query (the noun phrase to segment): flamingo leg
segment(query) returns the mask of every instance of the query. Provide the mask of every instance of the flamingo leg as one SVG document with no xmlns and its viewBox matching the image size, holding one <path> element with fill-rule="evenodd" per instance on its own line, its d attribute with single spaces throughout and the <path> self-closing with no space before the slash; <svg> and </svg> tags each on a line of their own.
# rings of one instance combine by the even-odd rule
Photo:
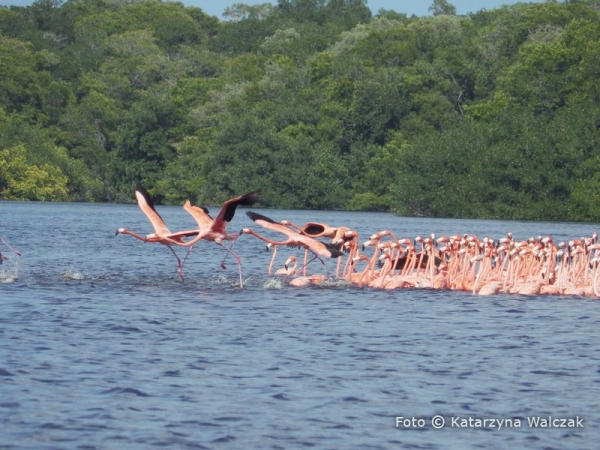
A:
<svg viewBox="0 0 600 450">
<path fill-rule="evenodd" d="M 337 258 L 336 269 L 335 274 L 335 278 L 339 278 L 339 274 L 341 266 L 342 257 L 341 256 Z"/>
<path fill-rule="evenodd" d="M 273 246 L 273 253 L 271 258 L 270 263 L 268 267 L 268 276 L 271 276 L 272 274 L 272 267 L 273 267 L 277 252 L 277 246 Z M 267 245 L 267 250 L 268 252 L 269 248 Z"/>
<path fill-rule="evenodd" d="M 188 250 L 184 258 L 181 263 L 181 267 L 183 270 L 183 266 L 191 253 L 195 245 L 194 243 Z"/>
<path fill-rule="evenodd" d="M 233 243 L 229 248 L 223 246 L 223 244 L 218 244 L 224 247 L 227 252 L 227 254 L 232 254 L 236 259 L 238 267 L 240 284 L 240 287 L 243 287 L 243 283 L 241 265 L 241 259 L 236 253 L 231 250 L 231 247 L 233 247 Z M 223 269 L 227 269 L 226 268 L 223 263 L 221 266 Z M 238 235 L 234 241 L 237 240 Z M 223 262 L 226 259 L 224 258 Z"/>
<path fill-rule="evenodd" d="M 317 255 L 314 255 L 308 262 L 305 254 L 305 261 L 303 265 L 296 271 L 299 272 L 300 272 L 301 269 L 303 272 L 303 276 L 306 276 L 306 271 L 307 265 L 316 259 L 317 259 L 324 265 L 326 265 L 324 261 Z"/>
<path fill-rule="evenodd" d="M 308 249 L 305 249 L 304 258 L 304 263 L 302 267 L 303 275 L 305 278 L 307 273 L 307 269 L 308 261 L 307 263 L 308 257 Z"/>
<path fill-rule="evenodd" d="M 224 271 L 226 269 L 225 262 L 226 259 L 229 253 L 231 253 L 237 257 L 238 256 L 234 253 L 231 250 L 235 244 L 240 235 L 239 233 L 235 235 L 235 237 L 232 243 L 224 257 L 221 263 L 221 267 Z"/>
<path fill-rule="evenodd" d="M 180 277 L 182 282 L 184 281 L 183 270 L 183 265 L 180 258 L 179 257 L 170 245 L 167 245 L 167 246 L 171 252 L 172 252 L 176 259 L 178 264 L 178 268 L 177 271 Z M 188 253 L 189 255 L 189 250 Z M 187 259 L 187 254 L 186 257 Z M 185 258 L 184 261 L 185 263 Z"/>
</svg>

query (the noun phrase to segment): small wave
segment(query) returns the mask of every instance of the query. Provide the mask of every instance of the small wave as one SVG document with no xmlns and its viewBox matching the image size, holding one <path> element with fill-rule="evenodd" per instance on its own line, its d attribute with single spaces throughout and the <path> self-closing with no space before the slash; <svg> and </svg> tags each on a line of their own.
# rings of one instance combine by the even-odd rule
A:
<svg viewBox="0 0 600 450">
<path fill-rule="evenodd" d="M 214 443 L 225 443 L 234 441 L 236 438 L 236 437 L 231 435 L 227 435 L 222 437 L 217 438 L 212 441 Z"/>
<path fill-rule="evenodd" d="M 219 285 L 230 284 L 230 281 L 226 276 L 222 275 L 216 275 L 212 277 L 210 281 L 212 284 Z"/>
<path fill-rule="evenodd" d="M 80 272 L 73 269 L 70 269 L 61 275 L 61 278 L 71 280 L 82 280 L 86 277 Z"/>
<path fill-rule="evenodd" d="M 282 287 L 282 283 L 280 279 L 270 278 L 269 278 L 264 282 L 263 287 L 266 289 L 281 289 Z"/>
<path fill-rule="evenodd" d="M 134 388 L 123 388 L 117 387 L 119 388 L 113 388 L 103 392 L 103 394 L 131 394 L 142 397 L 148 397 L 151 395 L 139 390 L 138 390 Z"/>
<path fill-rule="evenodd" d="M 4 267 L 0 271 L 0 283 L 5 284 L 14 283 L 18 278 L 18 267 L 15 263 Z"/>
<path fill-rule="evenodd" d="M 13 276 L 9 276 L 3 273 L 0 273 L 0 283 L 4 284 L 8 284 L 13 283 L 19 278 Z"/>
<path fill-rule="evenodd" d="M 16 408 L 20 407 L 20 404 L 17 402 L 6 402 L 4 403 L 0 403 L 0 408 Z"/>
<path fill-rule="evenodd" d="M 368 401 L 357 397 L 351 396 L 346 396 L 348 397 L 344 397 L 343 400 L 345 402 L 356 402 L 361 403 L 366 402 Z"/>
<path fill-rule="evenodd" d="M 344 288 L 349 287 L 351 286 L 351 282 L 349 280 L 341 279 L 329 279 L 317 285 L 320 287 L 325 288 Z"/>
<path fill-rule="evenodd" d="M 141 332 L 143 331 L 136 327 L 132 327 L 116 325 L 115 326 L 111 326 L 108 330 L 122 333 Z"/>
</svg>

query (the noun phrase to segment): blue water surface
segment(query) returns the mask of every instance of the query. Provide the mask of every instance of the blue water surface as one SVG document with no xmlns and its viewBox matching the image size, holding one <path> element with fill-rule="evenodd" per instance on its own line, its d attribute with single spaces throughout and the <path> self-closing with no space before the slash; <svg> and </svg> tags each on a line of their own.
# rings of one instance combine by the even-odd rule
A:
<svg viewBox="0 0 600 450">
<path fill-rule="evenodd" d="M 419 449 L 595 449 L 600 439 L 600 300 L 576 297 L 498 295 L 482 298 L 464 292 L 404 289 L 391 292 L 359 288 L 336 282 L 296 290 L 265 274 L 271 253 L 253 236 L 242 236 L 233 248 L 241 257 L 245 287 L 240 290 L 235 259 L 228 256 L 225 271 L 219 267 L 226 251 L 212 243 L 203 242 L 194 249 L 185 267 L 185 282 L 179 279 L 174 258 L 167 248 L 113 233 L 121 226 L 143 234 L 153 231 L 137 205 L 23 203 L 0 202 L 0 235 L 23 253 L 20 258 L 1 247 L 8 259 L 0 268 L 0 448 L 12 449 L 287 448 L 360 449 L 414 448 Z M 551 234 L 556 242 L 591 235 L 597 224 L 489 221 L 404 218 L 386 214 L 255 209 L 276 220 L 289 219 L 299 224 L 314 220 L 354 228 L 365 241 L 370 234 L 388 228 L 400 237 L 469 233 L 498 239 L 510 231 L 518 238 Z M 195 222 L 179 207 L 157 207 L 172 230 L 193 228 Z M 583 427 L 533 428 L 527 420 L 550 417 L 556 419 L 579 418 Z M 240 209 L 228 229 L 232 233 L 245 226 L 261 231 Z M 336 263 L 314 261 L 309 270 L 332 274 Z M 301 252 L 281 249 L 275 263 L 279 268 L 289 253 L 301 257 Z M 446 423 L 439 429 L 432 427 L 431 418 L 440 414 Z M 471 417 L 471 427 L 459 426 Z M 476 425 L 485 418 L 487 426 Z"/>
</svg>

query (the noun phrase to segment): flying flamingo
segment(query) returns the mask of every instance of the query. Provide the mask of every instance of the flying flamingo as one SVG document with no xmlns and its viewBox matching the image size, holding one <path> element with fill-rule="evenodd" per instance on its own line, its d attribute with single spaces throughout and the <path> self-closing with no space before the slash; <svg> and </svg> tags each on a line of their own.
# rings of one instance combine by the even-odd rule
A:
<svg viewBox="0 0 600 450">
<path fill-rule="evenodd" d="M 338 227 L 333 227 L 322 223 L 314 222 L 308 222 L 301 227 L 295 224 L 288 220 L 282 220 L 278 223 L 280 224 L 293 229 L 299 233 L 309 236 L 313 238 L 325 237 L 329 237 L 334 238 L 338 230 Z"/>
<path fill-rule="evenodd" d="M 353 239 L 355 235 L 349 228 L 343 226 L 341 227 L 335 227 L 325 224 L 317 222 L 307 222 L 301 227 L 288 220 L 282 220 L 278 223 L 292 229 L 303 235 L 305 235 L 315 239 L 325 237 L 332 238 L 331 244 L 342 249 L 346 241 Z M 341 262 L 341 258 L 338 258 L 338 262 L 336 268 L 336 278 L 339 273 Z M 305 261 L 308 255 L 308 250 L 305 250 Z M 303 270 L 306 271 L 306 265 Z"/>
<path fill-rule="evenodd" d="M 156 243 L 166 245 L 176 258 L 178 265 L 178 272 L 183 282 L 183 266 L 192 248 L 189 249 L 183 261 L 179 257 L 173 249 L 171 245 L 181 245 L 185 244 L 184 238 L 198 235 L 199 230 L 190 230 L 180 231 L 173 233 L 169 230 L 164 221 L 155 208 L 152 199 L 146 190 L 138 183 L 136 187 L 135 193 L 138 204 L 143 213 L 147 216 L 153 227 L 155 232 L 145 236 L 135 233 L 124 228 L 120 228 L 116 230 L 115 235 L 124 234 L 132 236 L 145 242 Z"/>
<path fill-rule="evenodd" d="M 336 258 L 344 254 L 334 245 L 324 243 L 305 235 L 296 232 L 284 225 L 282 225 L 267 217 L 251 211 L 245 213 L 256 223 L 263 227 L 286 235 L 287 239 L 283 241 L 277 241 L 269 239 L 255 232 L 249 228 L 245 228 L 240 231 L 240 234 L 250 234 L 274 246 L 282 245 L 293 247 L 301 247 L 314 253 L 316 258 L 324 257 L 329 258 Z M 305 256 L 305 258 L 304 268 L 307 264 Z"/>
<path fill-rule="evenodd" d="M 21 256 L 21 253 L 15 249 L 10 245 L 1 237 L 0 238 L 0 242 L 1 242 L 10 250 L 14 253 L 19 256 Z M 9 259 L 6 257 L 0 252 L 0 263 L 1 265 L 3 261 Z"/>
<path fill-rule="evenodd" d="M 250 193 L 244 194 L 227 200 L 222 206 L 215 219 L 210 216 L 208 209 L 192 205 L 188 199 L 183 207 L 196 221 L 199 227 L 196 237 L 187 242 L 176 244 L 192 248 L 195 244 L 201 240 L 211 241 L 223 247 L 223 241 L 234 241 L 238 238 L 240 234 L 229 234 L 227 231 L 227 226 L 233 218 L 236 210 L 238 206 L 250 206 L 258 202 L 260 191 L 255 191 Z M 227 252 L 226 256 L 230 253 L 235 257 L 237 262 L 240 281 L 240 287 L 243 287 L 240 257 L 229 248 L 224 247 Z M 221 268 L 225 269 L 224 258 L 221 264 Z"/>
<path fill-rule="evenodd" d="M 21 256 L 21 253 L 17 250 L 15 249 L 9 244 L 1 237 L 0 238 L 0 242 L 1 242 L 10 250 L 14 253 L 19 256 Z"/>
</svg>

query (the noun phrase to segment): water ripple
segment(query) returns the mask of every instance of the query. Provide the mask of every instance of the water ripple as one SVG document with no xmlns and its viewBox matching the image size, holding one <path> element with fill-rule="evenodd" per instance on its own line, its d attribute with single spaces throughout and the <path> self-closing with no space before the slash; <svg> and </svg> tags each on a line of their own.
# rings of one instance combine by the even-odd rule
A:
<svg viewBox="0 0 600 450">
<path fill-rule="evenodd" d="M 492 296 L 484 299 L 455 291 L 411 290 L 392 292 L 356 288 L 335 280 L 305 289 L 295 289 L 265 273 L 270 255 L 256 249 L 254 240 L 241 240 L 235 245 L 242 258 L 245 286 L 240 290 L 236 265 L 221 270 L 222 249 L 205 246 L 194 251 L 186 266 L 186 280 L 181 283 L 168 250 L 110 236 L 99 223 L 113 230 L 120 225 L 142 230 L 149 226 L 135 205 L 27 204 L 0 202 L 5 227 L 31 233 L 25 242 L 15 242 L 23 253 L 18 265 L 18 277 L 0 287 L 3 308 L 0 314 L 0 416 L 4 448 L 87 448 L 376 448 L 461 449 L 465 448 L 594 449 L 600 437 L 600 370 L 599 301 L 581 298 Z M 400 429 L 395 426 L 395 416 L 431 417 L 436 414 L 504 418 L 544 416 L 584 417 L 585 429 L 538 429 L 468 430 Z M 390 223 L 410 235 L 424 229 L 451 234 L 454 228 L 483 227 L 491 234 L 511 228 L 516 235 L 540 224 L 395 218 L 389 215 L 318 212 L 327 220 L 362 224 L 366 236 L 375 222 Z M 47 250 L 47 231 L 37 228 L 40 212 L 71 238 Z M 587 225 L 542 224 L 559 235 L 589 235 Z M 278 212 L 297 222 L 310 221 L 317 212 Z M 164 208 L 176 222 L 181 208 Z M 80 236 L 82 222 L 89 232 Z"/>
</svg>

